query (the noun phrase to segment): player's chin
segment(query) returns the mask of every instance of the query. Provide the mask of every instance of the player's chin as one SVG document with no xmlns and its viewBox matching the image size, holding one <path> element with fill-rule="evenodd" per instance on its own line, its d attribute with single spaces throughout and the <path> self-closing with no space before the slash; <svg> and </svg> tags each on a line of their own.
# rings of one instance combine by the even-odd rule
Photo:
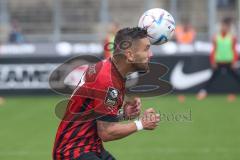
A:
<svg viewBox="0 0 240 160">
<path fill-rule="evenodd" d="M 136 69 L 138 70 L 136 71 L 145 72 L 149 71 L 149 64 L 147 63 L 140 63 L 142 64 L 137 64 Z"/>
</svg>

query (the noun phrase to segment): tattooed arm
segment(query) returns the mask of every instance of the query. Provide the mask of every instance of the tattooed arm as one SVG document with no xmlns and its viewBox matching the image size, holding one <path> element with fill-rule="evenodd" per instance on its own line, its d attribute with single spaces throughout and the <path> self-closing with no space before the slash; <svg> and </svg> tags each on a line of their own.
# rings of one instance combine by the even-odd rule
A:
<svg viewBox="0 0 240 160">
<path fill-rule="evenodd" d="M 98 120 L 97 123 L 98 134 L 101 139 L 105 142 L 120 139 L 126 137 L 130 135 L 138 130 L 135 122 L 130 122 L 123 124 L 119 122 L 110 122 L 102 121 Z M 144 115 L 140 120 L 142 124 L 143 129 L 148 130 L 152 130 L 156 128 L 157 126 L 157 124 L 160 120 L 159 115 L 151 108 L 150 108 L 145 111 Z"/>
<path fill-rule="evenodd" d="M 97 121 L 98 133 L 99 136 L 104 142 L 109 141 L 120 139 L 125 137 L 137 131 L 137 128 L 134 122 L 130 122 L 130 123 L 123 124 L 119 122 L 111 122 L 101 121 Z"/>
</svg>

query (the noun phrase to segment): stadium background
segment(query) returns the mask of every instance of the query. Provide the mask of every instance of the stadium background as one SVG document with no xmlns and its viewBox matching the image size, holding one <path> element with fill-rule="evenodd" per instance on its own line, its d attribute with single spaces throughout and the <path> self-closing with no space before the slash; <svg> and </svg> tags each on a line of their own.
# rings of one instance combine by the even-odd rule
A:
<svg viewBox="0 0 240 160">
<path fill-rule="evenodd" d="M 232 29 L 239 39 L 240 21 L 240 2 L 236 0 L 148 0 L 49 0 L 0 0 L 0 124 L 1 128 L 0 137 L 0 159 L 6 160 L 51 159 L 51 152 L 55 134 L 59 121 L 55 114 L 55 106 L 61 100 L 66 98 L 66 96 L 56 94 L 49 89 L 48 78 L 53 69 L 71 57 L 88 54 L 103 57 L 103 42 L 111 22 L 117 22 L 121 27 L 136 26 L 140 16 L 146 9 L 158 7 L 168 10 L 175 18 L 177 25 L 188 21 L 196 32 L 195 40 L 189 44 L 182 44 L 174 40 L 162 46 L 156 46 L 152 48 L 154 55 L 152 61 L 161 62 L 170 68 L 168 74 L 163 78 L 171 82 L 174 88 L 173 92 L 163 96 L 143 99 L 144 107 L 153 107 L 158 111 L 168 117 L 161 122 L 159 128 L 152 132 L 142 132 L 119 141 L 106 143 L 106 147 L 119 159 L 129 160 L 134 159 L 150 159 L 154 160 L 163 159 L 169 160 L 176 159 L 236 159 L 240 156 L 239 119 L 240 112 L 239 108 L 240 102 L 237 95 L 237 99 L 232 101 L 226 98 L 229 92 L 239 92 L 239 87 L 236 82 L 223 73 L 222 78 L 218 79 L 211 88 L 212 93 L 205 101 L 197 101 L 194 94 L 202 87 L 211 74 L 210 65 L 208 59 L 211 48 L 211 38 L 219 29 L 219 22 L 224 17 L 231 17 L 234 21 Z M 204 71 L 204 76 L 195 77 L 195 81 L 191 84 L 183 77 L 180 82 L 175 82 L 176 73 L 180 69 L 187 74 Z M 190 115 L 191 119 L 175 119 L 185 114 Z M 9 37 L 13 32 L 16 36 L 14 40 Z"/>
</svg>

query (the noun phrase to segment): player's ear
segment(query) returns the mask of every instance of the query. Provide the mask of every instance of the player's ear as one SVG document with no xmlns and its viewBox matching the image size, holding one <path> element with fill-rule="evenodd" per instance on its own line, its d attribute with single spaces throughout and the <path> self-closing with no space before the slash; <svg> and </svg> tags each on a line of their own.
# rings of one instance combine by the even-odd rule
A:
<svg viewBox="0 0 240 160">
<path fill-rule="evenodd" d="M 134 61 L 134 55 L 132 51 L 133 50 L 127 49 L 129 50 L 126 50 L 125 54 L 128 62 L 133 63 Z"/>
</svg>

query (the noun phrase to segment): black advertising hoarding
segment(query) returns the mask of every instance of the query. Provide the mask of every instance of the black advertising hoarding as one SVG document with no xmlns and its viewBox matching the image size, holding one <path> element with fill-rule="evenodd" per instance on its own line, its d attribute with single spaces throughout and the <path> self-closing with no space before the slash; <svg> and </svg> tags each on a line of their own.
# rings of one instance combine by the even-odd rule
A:
<svg viewBox="0 0 240 160">
<path fill-rule="evenodd" d="M 16 58 L 12 57 L 4 57 L 0 58 L 0 94 L 2 95 L 10 93 L 10 94 L 27 93 L 54 93 L 50 90 L 49 83 L 49 78 L 51 73 L 55 69 L 61 64 L 68 59 L 73 57 L 48 56 L 46 57 L 43 56 L 39 57 L 20 57 Z M 174 89 L 173 92 L 196 92 L 203 87 L 206 82 L 210 77 L 212 75 L 212 71 L 210 67 L 208 55 L 204 54 L 190 54 L 188 55 L 180 55 L 182 56 L 170 55 L 154 56 L 151 61 L 163 64 L 169 69 L 168 72 L 162 79 L 169 81 L 172 85 Z M 229 76 L 223 71 L 221 76 L 216 80 L 210 88 L 210 91 L 215 93 L 224 92 L 240 92 L 240 87 L 237 82 Z M 64 83 L 74 83 L 75 85 L 79 82 L 80 78 L 86 67 L 80 66 L 79 70 L 74 70 L 64 81 Z"/>
</svg>

